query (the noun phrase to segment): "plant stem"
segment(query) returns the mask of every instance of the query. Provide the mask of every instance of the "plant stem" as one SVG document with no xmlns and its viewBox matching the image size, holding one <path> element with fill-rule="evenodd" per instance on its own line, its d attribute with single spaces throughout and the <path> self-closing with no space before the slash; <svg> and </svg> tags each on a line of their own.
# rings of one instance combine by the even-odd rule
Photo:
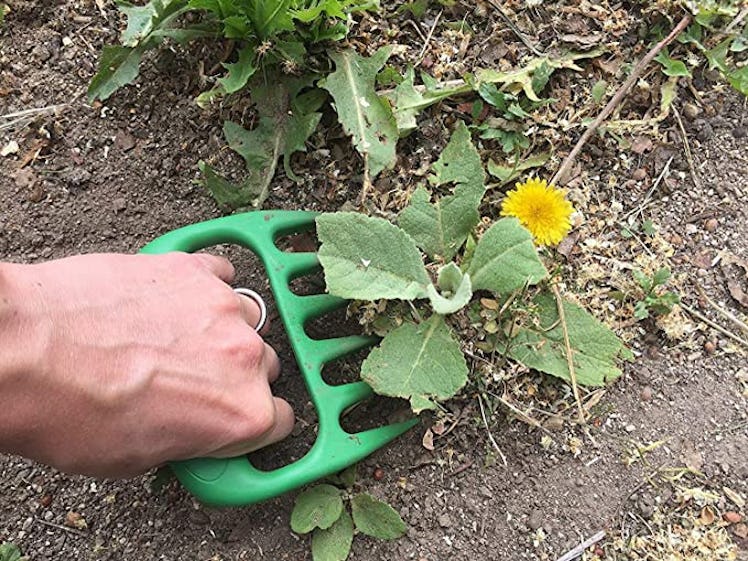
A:
<svg viewBox="0 0 748 561">
<path fill-rule="evenodd" d="M 571 384 L 579 415 L 579 420 L 580 424 L 585 424 L 586 420 L 584 410 L 580 396 L 577 382 L 575 369 L 573 361 L 573 355 L 570 343 L 563 305 L 563 301 L 559 291 L 558 286 L 554 284 L 552 288 L 556 300 L 559 317 L 564 337 L 565 351 Z"/>
<path fill-rule="evenodd" d="M 687 26 L 691 21 L 691 16 L 686 13 L 668 36 L 654 46 L 636 65 L 629 76 L 595 120 L 591 123 L 563 162 L 559 169 L 553 177 L 551 183 L 557 185 L 564 180 L 581 149 L 600 125 L 613 111 L 621 102 L 628 91 L 649 64 L 661 50 L 676 38 Z"/>
</svg>

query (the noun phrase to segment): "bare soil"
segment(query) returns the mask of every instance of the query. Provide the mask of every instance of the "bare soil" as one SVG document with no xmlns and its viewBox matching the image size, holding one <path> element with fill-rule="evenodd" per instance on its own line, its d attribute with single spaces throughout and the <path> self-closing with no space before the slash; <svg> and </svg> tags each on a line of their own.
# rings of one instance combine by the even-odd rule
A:
<svg viewBox="0 0 748 561">
<path fill-rule="evenodd" d="M 646 478 L 660 467 L 689 466 L 702 472 L 698 485 L 719 491 L 725 486 L 748 498 L 748 366 L 741 346 L 699 320 L 682 316 L 694 330 L 681 340 L 669 340 L 652 321 L 629 327 L 631 347 L 638 356 L 603 396 L 594 420 L 588 427 L 550 426 L 551 446 L 540 445 L 546 433 L 521 422 L 499 405 L 488 419 L 491 432 L 507 461 L 505 466 L 495 453 L 473 394 L 447 405 L 457 425 L 428 451 L 421 442 L 430 420 L 359 465 L 360 487 L 392 503 L 410 526 L 406 538 L 387 543 L 357 536 L 351 559 L 554 559 L 600 530 L 628 535 L 645 526 L 655 507 L 673 501 L 671 485 L 652 486 Z M 203 112 L 191 102 L 200 89 L 195 69 L 211 46 L 164 50 L 148 58 L 137 86 L 124 89 L 103 105 L 87 105 L 84 94 L 103 44 L 116 42 L 119 20 L 113 5 L 100 12 L 93 2 L 16 2 L 0 33 L 0 114 L 55 105 L 63 106 L 20 127 L 0 132 L 0 148 L 16 140 L 20 152 L 0 160 L 0 259 L 30 263 L 83 252 L 134 252 L 160 233 L 222 214 L 198 183 L 197 161 L 221 157 L 225 171 L 239 174 L 242 168 L 222 150 L 221 111 Z M 21 458 L 0 455 L 0 541 L 14 541 L 34 561 L 69 559 L 158 560 L 310 559 L 308 539 L 292 534 L 288 524 L 293 494 L 246 508 L 218 510 L 199 505 L 174 482 L 153 493 L 149 476 L 129 481 L 101 481 L 65 475 Z M 723 87 L 709 84 L 702 93 L 704 103 L 697 116 L 684 122 L 701 185 L 694 185 L 675 120 L 666 121 L 662 138 L 642 154 L 619 149 L 611 138 L 594 140 L 583 154 L 576 192 L 586 194 L 588 223 L 619 207 L 621 215 L 640 207 L 672 249 L 670 260 L 685 303 L 744 338 L 748 335 L 716 314 L 696 288 L 745 322 L 746 312 L 726 290 L 730 279 L 746 287 L 746 271 L 725 262 L 727 254 L 748 259 L 748 115 L 745 100 Z M 345 138 L 334 127 L 314 138 L 308 154 L 294 158 L 295 169 L 306 177 L 300 186 L 278 173 L 266 208 L 337 210 L 360 188 L 360 162 L 351 154 Z M 278 393 L 289 396 L 301 420 L 292 440 L 262 453 L 260 464 L 277 465 L 302 454 L 314 434 L 314 415 L 281 332 L 269 336 L 285 361 Z M 401 167 L 376 183 L 381 193 L 412 184 L 408 170 L 417 168 L 446 142 L 448 128 L 436 118 L 405 143 Z M 250 259 L 232 249 L 246 285 L 262 286 L 262 275 Z M 648 443 L 660 440 L 667 442 L 630 466 L 623 459 L 632 442 Z M 87 527 L 74 529 L 64 524 L 69 511 L 82 515 Z M 671 155 L 673 173 L 646 197 Z M 732 526 L 728 530 L 745 560 L 748 543 Z M 582 258 L 571 250 L 566 267 L 572 271 Z M 386 422 L 385 412 L 372 406 L 367 414 Z M 747 511 L 723 500 L 719 511 Z M 608 231 L 608 240 L 619 243 L 620 227 Z M 381 480 L 372 476 L 377 466 L 384 471 Z"/>
</svg>

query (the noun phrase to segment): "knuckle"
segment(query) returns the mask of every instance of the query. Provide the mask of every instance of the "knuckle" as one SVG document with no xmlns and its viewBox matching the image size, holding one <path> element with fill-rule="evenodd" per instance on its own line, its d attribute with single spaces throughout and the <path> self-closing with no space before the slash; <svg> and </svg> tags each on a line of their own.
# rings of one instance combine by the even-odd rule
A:
<svg viewBox="0 0 748 561">
<path fill-rule="evenodd" d="M 230 362 L 243 370 L 253 370 L 258 368 L 262 363 L 264 348 L 263 344 L 257 335 L 256 335 L 249 328 L 235 331 L 239 334 L 224 344 L 224 351 Z"/>
</svg>

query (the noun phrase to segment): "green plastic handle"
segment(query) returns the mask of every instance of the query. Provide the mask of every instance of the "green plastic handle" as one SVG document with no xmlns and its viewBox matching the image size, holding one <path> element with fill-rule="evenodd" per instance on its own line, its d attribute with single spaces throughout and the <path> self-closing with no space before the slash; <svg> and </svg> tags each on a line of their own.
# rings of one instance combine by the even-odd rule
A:
<svg viewBox="0 0 748 561">
<path fill-rule="evenodd" d="M 303 328 L 310 320 L 345 305 L 347 301 L 326 294 L 303 296 L 296 295 L 288 287 L 293 279 L 319 270 L 319 263 L 315 253 L 294 253 L 281 251 L 274 242 L 280 237 L 313 229 L 315 213 L 300 211 L 257 211 L 225 217 L 195 224 L 167 233 L 144 247 L 141 252 L 153 254 L 175 251 L 192 252 L 220 244 L 237 244 L 253 251 L 263 263 L 274 295 L 275 302 L 318 417 L 318 435 L 311 449 L 299 460 L 274 470 L 266 471 L 256 469 L 245 455 L 227 459 L 199 458 L 170 464 L 181 483 L 202 502 L 218 506 L 236 506 L 254 503 L 274 497 L 342 470 L 365 457 L 417 424 L 417 418 L 356 433 L 348 433 L 340 426 L 340 417 L 344 410 L 371 395 L 371 388 L 363 381 L 335 386 L 325 383 L 321 374 L 324 364 L 371 345 L 374 341 L 370 337 L 354 336 L 320 340 L 310 338 Z"/>
</svg>

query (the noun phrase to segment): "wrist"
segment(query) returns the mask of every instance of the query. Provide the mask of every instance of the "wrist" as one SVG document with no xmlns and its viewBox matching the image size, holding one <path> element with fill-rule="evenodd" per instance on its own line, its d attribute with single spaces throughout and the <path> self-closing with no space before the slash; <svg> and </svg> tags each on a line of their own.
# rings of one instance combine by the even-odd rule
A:
<svg viewBox="0 0 748 561">
<path fill-rule="evenodd" d="M 16 452 L 30 436 L 36 424 L 35 419 L 39 412 L 39 395 L 34 395 L 43 368 L 44 346 L 44 322 L 40 320 L 40 314 L 34 312 L 39 298 L 29 273 L 33 266 L 16 264 L 0 263 L 0 394 L 2 398 L 0 405 L 0 452 Z"/>
</svg>

